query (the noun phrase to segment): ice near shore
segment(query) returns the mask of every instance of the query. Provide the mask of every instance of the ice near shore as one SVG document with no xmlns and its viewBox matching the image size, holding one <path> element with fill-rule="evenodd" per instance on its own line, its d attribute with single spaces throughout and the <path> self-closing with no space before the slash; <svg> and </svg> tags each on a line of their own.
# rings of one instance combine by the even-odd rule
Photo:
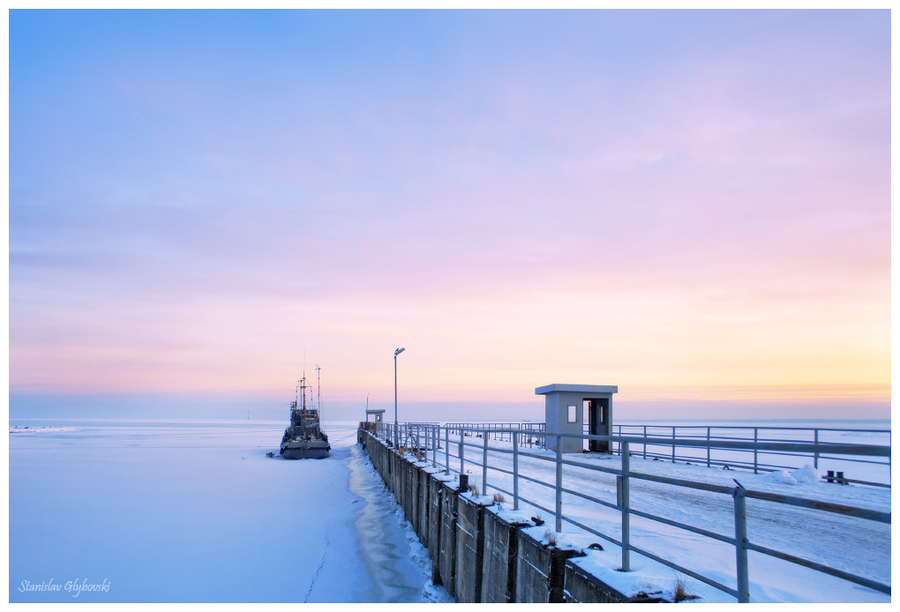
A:
<svg viewBox="0 0 900 612">
<path fill-rule="evenodd" d="M 392 498 L 355 442 L 355 429 L 330 430 L 335 449 L 329 459 L 294 461 L 266 457 L 266 452 L 277 448 L 284 426 L 279 422 L 123 422 L 119 423 L 83 421 L 35 429 L 36 435 L 10 435 L 10 602 L 410 602 L 449 601 L 444 590 L 431 585 L 427 554 L 395 510 Z M 108 583 L 107 591 L 65 591 L 66 582 Z M 52 581 L 62 590 L 28 591 L 27 585 Z"/>
</svg>

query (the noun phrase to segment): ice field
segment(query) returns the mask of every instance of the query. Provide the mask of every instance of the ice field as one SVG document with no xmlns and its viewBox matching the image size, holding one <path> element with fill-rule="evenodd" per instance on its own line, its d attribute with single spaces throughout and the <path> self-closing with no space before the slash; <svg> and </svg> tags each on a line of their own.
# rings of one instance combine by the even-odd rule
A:
<svg viewBox="0 0 900 612">
<path fill-rule="evenodd" d="M 284 425 L 278 422 L 43 421 L 10 421 L 10 428 L 29 426 L 29 432 L 10 434 L 9 598 L 11 602 L 418 602 L 447 600 L 445 591 L 431 586 L 428 557 L 356 443 L 355 429 L 328 431 L 334 450 L 328 459 L 288 461 L 276 456 Z M 274 449 L 276 458 L 264 455 Z"/>
<path fill-rule="evenodd" d="M 284 424 L 278 421 L 200 421 L 11 419 L 9 441 L 9 573 L 11 602 L 415 602 L 451 601 L 444 590 L 430 584 L 430 560 L 356 442 L 356 422 L 324 423 L 334 450 L 328 459 L 288 461 L 276 456 Z M 751 540 L 776 545 L 890 583 L 890 526 L 835 515 L 808 515 L 799 509 L 751 503 L 748 507 Z M 736 476 L 745 487 L 831 501 L 890 512 L 890 489 L 832 485 L 802 479 L 803 473 L 757 474 L 633 458 L 632 469 L 727 485 Z M 778 561 L 750 556 L 752 601 L 787 602 L 886 602 L 890 596 Z M 721 569 L 724 582 L 734 559 L 733 548 L 633 520 L 633 533 L 645 546 L 655 542 L 678 563 L 691 567 Z M 696 522 L 726 534 L 731 520 L 728 501 L 703 497 L 676 499 L 649 486 L 635 485 L 633 507 Z M 610 565 L 592 568 L 598 575 L 624 589 L 629 581 L 649 589 L 674 583 L 674 572 L 632 555 L 633 573 L 614 572 L 616 553 L 610 552 Z M 619 516 L 567 503 L 566 510 L 615 536 Z M 599 492 L 615 492 L 614 477 L 567 470 L 567 477 Z M 688 584 L 705 601 L 730 601 L 729 597 L 701 583 Z M 552 508 L 553 491 L 531 486 L 522 493 Z M 575 531 L 564 527 L 564 540 L 583 545 Z M 586 456 L 584 460 L 617 463 L 617 456 Z M 481 482 L 478 467 L 469 464 L 471 482 Z M 550 465 L 534 464 L 535 475 Z"/>
</svg>

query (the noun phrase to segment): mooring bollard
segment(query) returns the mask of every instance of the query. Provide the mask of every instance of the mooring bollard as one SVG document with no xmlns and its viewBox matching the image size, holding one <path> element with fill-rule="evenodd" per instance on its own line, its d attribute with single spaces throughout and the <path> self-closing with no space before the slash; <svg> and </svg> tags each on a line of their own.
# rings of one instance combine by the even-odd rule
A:
<svg viewBox="0 0 900 612">
<path fill-rule="evenodd" d="M 834 471 L 832 470 L 828 470 L 826 474 L 826 483 L 830 483 L 834 482 Z"/>
</svg>

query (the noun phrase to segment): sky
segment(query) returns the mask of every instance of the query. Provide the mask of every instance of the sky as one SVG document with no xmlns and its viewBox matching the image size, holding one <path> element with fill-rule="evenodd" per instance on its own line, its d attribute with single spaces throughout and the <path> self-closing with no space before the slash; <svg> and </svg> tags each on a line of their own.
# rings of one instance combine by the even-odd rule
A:
<svg viewBox="0 0 900 612">
<path fill-rule="evenodd" d="M 237 401 L 287 406 L 303 373 L 313 381 L 319 365 L 323 400 L 355 419 L 366 403 L 393 409 L 395 348 L 407 348 L 397 359 L 398 399 L 409 417 L 455 421 L 454 405 L 490 420 L 540 416 L 542 403 L 534 388 L 553 383 L 618 385 L 617 414 L 653 416 L 890 417 L 890 11 L 837 11 L 121 11 L 11 10 L 9 17 L 9 384 L 11 413 L 38 414 L 48 406 L 132 398 L 183 402 Z"/>
</svg>

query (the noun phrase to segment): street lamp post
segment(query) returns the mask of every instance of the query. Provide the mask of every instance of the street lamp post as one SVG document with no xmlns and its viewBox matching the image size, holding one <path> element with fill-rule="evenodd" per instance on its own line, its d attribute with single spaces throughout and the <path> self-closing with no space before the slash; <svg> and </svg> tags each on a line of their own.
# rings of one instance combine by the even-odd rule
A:
<svg viewBox="0 0 900 612">
<path fill-rule="evenodd" d="M 398 421 L 397 410 L 397 356 L 405 350 L 405 348 L 398 348 L 394 351 L 394 355 L 395 393 L 395 431 L 394 429 L 395 446 L 399 445 L 397 439 L 399 435 Z"/>
</svg>

